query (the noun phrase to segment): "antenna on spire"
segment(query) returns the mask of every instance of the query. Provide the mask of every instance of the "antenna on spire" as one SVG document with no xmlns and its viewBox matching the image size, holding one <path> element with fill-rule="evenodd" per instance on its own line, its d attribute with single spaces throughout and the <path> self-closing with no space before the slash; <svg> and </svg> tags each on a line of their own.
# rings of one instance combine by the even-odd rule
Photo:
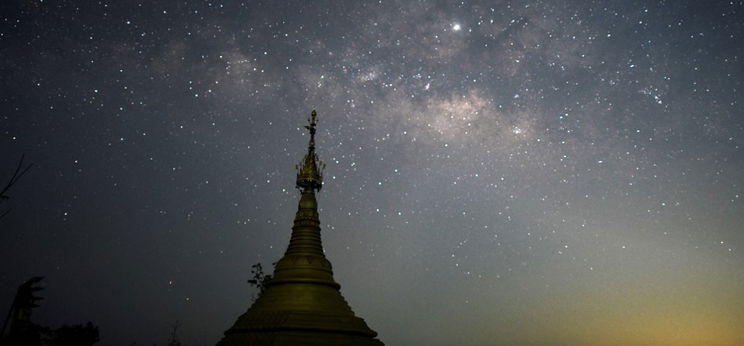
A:
<svg viewBox="0 0 744 346">
<path fill-rule="evenodd" d="M 315 138 L 317 119 L 317 114 L 315 110 L 314 109 L 311 113 L 311 117 L 307 118 L 309 124 L 304 127 L 309 130 L 311 136 L 309 144 L 309 149 L 310 151 L 314 151 L 315 147 Z"/>
</svg>

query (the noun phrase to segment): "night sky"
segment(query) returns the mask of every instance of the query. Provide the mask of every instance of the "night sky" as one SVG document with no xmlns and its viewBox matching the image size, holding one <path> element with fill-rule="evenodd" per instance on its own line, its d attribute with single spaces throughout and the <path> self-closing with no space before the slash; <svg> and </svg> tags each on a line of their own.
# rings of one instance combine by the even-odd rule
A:
<svg viewBox="0 0 744 346">
<path fill-rule="evenodd" d="M 0 313 L 6 313 L 18 285 L 33 275 L 45 275 L 42 306 L 34 311 L 33 321 L 48 326 L 92 322 L 100 327 L 101 345 L 165 345 L 173 322 L 180 321 L 179 337 L 185 345 L 213 345 L 249 305 L 256 290 L 249 285 L 251 265 L 261 261 L 268 269 L 286 250 L 298 199 L 294 168 L 307 150 L 306 120 L 312 109 L 318 112 L 317 151 L 327 166 L 319 200 L 324 246 L 346 300 L 387 345 L 744 345 L 744 120 L 744 3 L 740 1 L 294 1 L 2 1 L 0 5 L 0 177 L 5 184 L 22 154 L 35 165 L 12 189 L 1 210 L 12 209 L 0 222 Z"/>
</svg>

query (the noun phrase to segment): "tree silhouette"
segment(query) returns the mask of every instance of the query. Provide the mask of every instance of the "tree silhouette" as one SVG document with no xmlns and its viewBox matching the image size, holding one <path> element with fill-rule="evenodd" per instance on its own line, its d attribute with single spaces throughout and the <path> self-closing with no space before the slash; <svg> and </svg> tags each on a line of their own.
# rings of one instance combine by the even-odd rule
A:
<svg viewBox="0 0 744 346">
<path fill-rule="evenodd" d="M 10 199 L 7 193 L 13 185 L 15 185 L 33 166 L 33 162 L 25 166 L 23 162 L 26 155 L 22 155 L 14 172 L 4 187 L 0 191 L 0 205 L 1 205 Z M 0 212 L 0 220 L 4 217 L 10 212 L 10 208 L 8 208 L 4 211 Z"/>
<path fill-rule="evenodd" d="M 37 296 L 37 292 L 44 289 L 38 285 L 43 278 L 37 276 L 30 279 L 19 286 L 0 335 L 0 345 L 5 346 L 91 346 L 99 341 L 99 329 L 90 322 L 76 325 L 64 325 L 60 328 L 54 329 L 31 322 L 31 316 L 34 308 L 39 307 L 38 302 L 44 298 Z M 6 334 L 6 327 L 9 327 Z"/>
<path fill-rule="evenodd" d="M 98 327 L 94 326 L 90 321 L 84 325 L 80 324 L 71 326 L 65 325 L 51 332 L 51 338 L 48 339 L 46 344 L 52 346 L 90 346 L 100 341 Z"/>
<path fill-rule="evenodd" d="M 177 321 L 173 324 L 169 342 L 168 341 L 168 346 L 181 346 L 181 342 L 178 339 L 177 335 L 177 331 L 180 326 L 180 323 L 181 322 Z"/>
<path fill-rule="evenodd" d="M 250 285 L 255 287 L 259 289 L 259 293 L 252 298 L 254 301 L 259 298 L 264 291 L 268 283 L 272 278 L 272 276 L 264 274 L 261 263 L 260 262 L 253 265 L 251 271 L 252 275 L 252 279 L 247 281 Z"/>
<path fill-rule="evenodd" d="M 38 286 L 43 277 L 37 276 L 29 279 L 19 286 L 8 313 L 0 333 L 2 337 L 3 345 L 40 345 L 42 333 L 46 330 L 31 321 L 31 316 L 34 308 L 38 307 L 38 301 L 44 299 L 35 294 L 44 288 Z"/>
</svg>

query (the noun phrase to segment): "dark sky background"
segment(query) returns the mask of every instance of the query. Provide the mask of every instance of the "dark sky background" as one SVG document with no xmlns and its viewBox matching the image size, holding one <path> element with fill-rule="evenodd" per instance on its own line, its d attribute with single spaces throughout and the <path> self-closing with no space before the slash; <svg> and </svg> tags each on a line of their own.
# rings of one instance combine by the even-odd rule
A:
<svg viewBox="0 0 744 346">
<path fill-rule="evenodd" d="M 3 208 L 13 208 L 0 222 L 0 311 L 7 311 L 18 284 L 34 275 L 46 275 L 43 305 L 34 311 L 34 321 L 51 326 L 92 321 L 101 328 L 101 345 L 165 345 L 171 324 L 181 320 L 180 336 L 185 345 L 213 345 L 249 304 L 256 291 L 247 284 L 252 263 L 274 263 L 285 251 L 299 194 L 294 187 L 294 165 L 302 159 L 309 138 L 302 127 L 312 108 L 319 113 L 318 152 L 327 165 L 325 186 L 319 197 L 325 250 L 349 304 L 388 345 L 744 345 L 744 173 L 744 4 L 740 1 L 223 1 L 4 1 L 0 2 L 0 177 L 5 182 L 22 154 L 36 166 L 13 188 Z"/>
</svg>

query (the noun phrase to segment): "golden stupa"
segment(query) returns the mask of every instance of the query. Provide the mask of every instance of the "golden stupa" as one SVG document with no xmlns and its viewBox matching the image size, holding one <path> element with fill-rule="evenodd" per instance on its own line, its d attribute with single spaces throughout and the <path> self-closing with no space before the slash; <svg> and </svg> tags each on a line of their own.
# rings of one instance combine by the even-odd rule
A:
<svg viewBox="0 0 744 346">
<path fill-rule="evenodd" d="M 232 327 L 226 331 L 218 346 L 270 345 L 320 345 L 329 346 L 346 345 L 363 346 L 368 345 L 383 346 L 382 342 L 375 338 L 377 333 L 369 328 L 363 319 L 356 316 L 340 292 L 340 285 L 334 281 L 331 263 L 325 257 L 321 241 L 319 216 L 315 194 L 322 186 L 322 164 L 315 152 L 316 112 L 312 111 L 307 128 L 311 134 L 308 151 L 298 169 L 296 187 L 302 191 L 288 248 L 283 256 L 276 264 L 273 278 L 265 285 L 265 289 L 251 307 L 239 317 Z"/>
</svg>

